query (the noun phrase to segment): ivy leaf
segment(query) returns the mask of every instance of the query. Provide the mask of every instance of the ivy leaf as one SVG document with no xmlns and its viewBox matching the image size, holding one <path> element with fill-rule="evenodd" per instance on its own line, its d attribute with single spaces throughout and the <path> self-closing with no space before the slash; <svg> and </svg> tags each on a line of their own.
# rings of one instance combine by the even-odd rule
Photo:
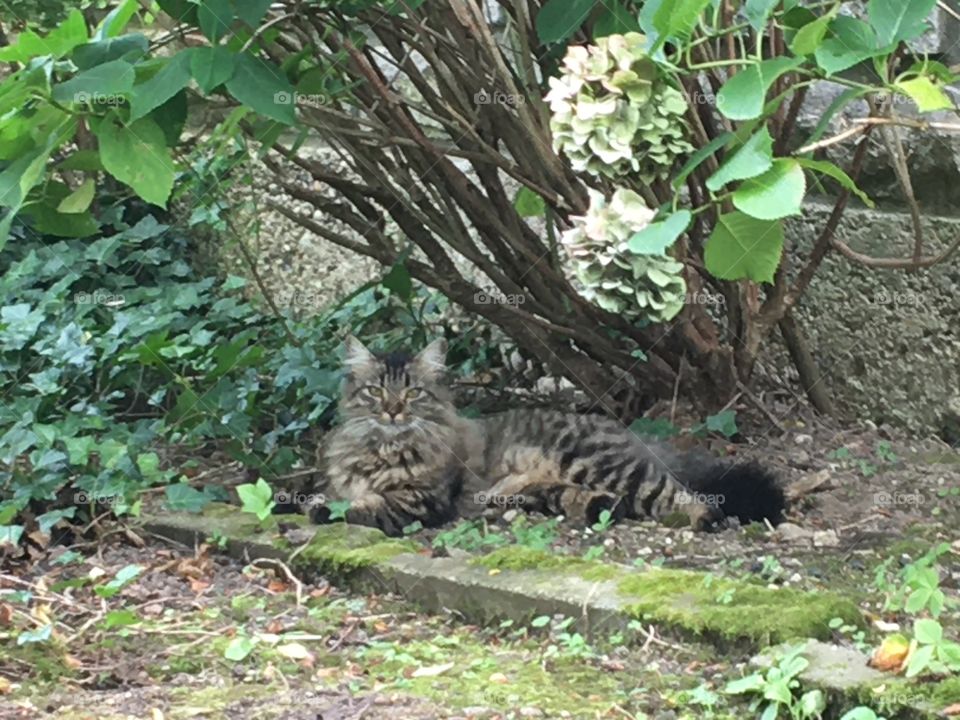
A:
<svg viewBox="0 0 960 720">
<path fill-rule="evenodd" d="M 515 208 L 521 217 L 539 217 L 545 215 L 546 209 L 545 201 L 539 194 L 523 185 L 518 191 L 513 202 Z"/>
<path fill-rule="evenodd" d="M 107 599 L 111 598 L 136 579 L 143 572 L 143 566 L 132 564 L 126 566 L 117 572 L 114 578 L 104 585 L 95 587 L 94 591 L 99 597 Z"/>
<path fill-rule="evenodd" d="M 775 272 L 780 262 L 784 236 L 782 222 L 761 220 L 739 212 L 732 212 L 721 216 L 706 244 L 704 258 L 707 269 L 717 278 L 727 280 L 749 279 L 758 282 L 772 283 Z"/>
<path fill-rule="evenodd" d="M 165 208 L 173 187 L 174 177 L 173 161 L 165 142 L 164 132 L 152 118 L 142 118 L 128 125 L 118 124 L 113 117 L 102 120 L 98 132 L 101 156 L 105 170 L 118 180 L 128 185 L 144 200 Z"/>
<path fill-rule="evenodd" d="M 193 513 L 197 513 L 203 510 L 210 502 L 210 497 L 190 486 L 185 483 L 175 483 L 166 487 L 165 491 L 167 507 L 171 510 L 176 511 L 184 511 Z"/>
<path fill-rule="evenodd" d="M 869 22 L 876 32 L 880 45 L 885 45 L 913 39 L 924 33 L 927 28 L 927 20 L 936 4 L 937 0 L 870 0 L 868 7 Z"/>
<path fill-rule="evenodd" d="M 924 113 L 944 109 L 953 109 L 954 105 L 949 96 L 944 92 L 943 88 L 924 75 L 912 79 L 894 83 L 893 87 L 898 91 L 910 97 L 916 104 L 919 111 Z"/>
<path fill-rule="evenodd" d="M 717 96 L 717 108 L 726 117 L 733 120 L 750 120 L 760 117 L 763 112 L 766 93 L 772 84 L 782 75 L 800 66 L 803 62 L 802 58 L 788 57 L 777 57 L 758 62 L 748 66 L 727 80 L 721 88 Z"/>
<path fill-rule="evenodd" d="M 274 506 L 274 494 L 272 488 L 260 477 L 254 485 L 250 483 L 239 485 L 236 489 L 242 504 L 242 511 L 256 515 L 261 522 L 269 516 Z"/>
<path fill-rule="evenodd" d="M 628 247 L 631 252 L 643 255 L 662 255 L 688 227 L 692 219 L 692 213 L 687 210 L 681 210 L 672 214 L 665 220 L 653 223 L 632 236 L 628 243 Z"/>
<path fill-rule="evenodd" d="M 548 0 L 541 8 L 537 14 L 535 22 L 537 34 L 542 43 L 547 44 L 561 41 L 569 37 L 576 32 L 585 21 L 596 4 L 593 0 Z"/>
<path fill-rule="evenodd" d="M 57 209 L 58 213 L 71 214 L 84 213 L 89 207 L 93 199 L 96 186 L 93 178 L 88 178 L 73 191 L 59 202 Z"/>
<path fill-rule="evenodd" d="M 742 184 L 733 194 L 732 200 L 735 207 L 750 216 L 764 220 L 774 220 L 791 215 L 800 214 L 802 201 L 806 191 L 806 184 L 804 172 L 797 159 L 775 159 L 771 168 L 760 176 L 746 180 Z"/>
<path fill-rule="evenodd" d="M 707 179 L 706 185 L 709 190 L 716 192 L 731 181 L 748 179 L 762 174 L 771 168 L 773 161 L 773 139 L 769 132 L 768 128 L 764 125 L 746 141 L 738 151 L 724 162 L 715 173 Z"/>
<path fill-rule="evenodd" d="M 705 427 L 707 431 L 719 433 L 725 437 L 730 438 L 738 434 L 739 430 L 736 421 L 736 411 L 731 409 L 712 415 L 708 416 L 705 421 Z"/>
<path fill-rule="evenodd" d="M 849 175 L 839 167 L 833 163 L 826 161 L 820 161 L 802 157 L 795 159 L 801 166 L 808 169 L 828 176 L 834 179 L 844 188 L 855 194 L 868 207 L 872 208 L 876 205 L 872 200 L 864 191 L 860 189 Z"/>
<path fill-rule="evenodd" d="M 49 640 L 52 633 L 52 624 L 47 624 L 37 629 L 29 631 L 24 631 L 20 633 L 17 639 L 17 646 L 33 643 L 41 643 Z"/>
<path fill-rule="evenodd" d="M 256 58 L 247 54 L 235 55 L 235 70 L 231 77 L 225 81 L 227 89 L 233 97 L 262 115 L 288 125 L 292 125 L 296 123 L 295 108 L 293 101 L 294 89 L 281 70 L 271 63 Z"/>
<path fill-rule="evenodd" d="M 18 525 L 0 525 L 0 547 L 9 546 L 16 547 L 24 531 L 24 526 Z"/>
</svg>

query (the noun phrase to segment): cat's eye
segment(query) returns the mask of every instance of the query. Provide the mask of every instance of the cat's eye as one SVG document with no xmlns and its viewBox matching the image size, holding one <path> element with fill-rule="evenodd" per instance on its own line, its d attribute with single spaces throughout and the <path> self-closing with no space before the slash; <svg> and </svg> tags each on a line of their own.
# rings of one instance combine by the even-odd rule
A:
<svg viewBox="0 0 960 720">
<path fill-rule="evenodd" d="M 384 398 L 384 391 L 382 387 L 376 386 L 369 386 L 365 388 L 366 393 L 372 397 L 377 398 Z"/>
<path fill-rule="evenodd" d="M 410 399 L 414 399 L 418 397 L 423 394 L 423 390 L 420 388 L 408 388 L 405 393 L 406 398 Z"/>
</svg>

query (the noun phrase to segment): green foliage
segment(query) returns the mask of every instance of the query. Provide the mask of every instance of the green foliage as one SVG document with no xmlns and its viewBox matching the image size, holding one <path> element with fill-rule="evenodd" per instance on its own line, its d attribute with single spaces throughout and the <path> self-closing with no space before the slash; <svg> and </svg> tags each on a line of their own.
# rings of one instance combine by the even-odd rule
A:
<svg viewBox="0 0 960 720">
<path fill-rule="evenodd" d="M 811 720 L 819 717 L 826 708 L 826 698 L 821 690 L 810 690 L 798 695 L 800 688 L 799 674 L 810 664 L 802 655 L 806 644 L 800 644 L 785 650 L 772 666 L 764 672 L 757 672 L 730 682 L 723 688 L 726 694 L 747 695 L 752 698 L 750 706 L 752 712 L 759 712 L 759 717 L 765 720 L 772 720 L 778 717 L 782 711 L 795 720 Z"/>
<path fill-rule="evenodd" d="M 301 321 L 268 315 L 241 294 L 246 281 L 234 276 L 223 279 L 201 275 L 185 259 L 192 255 L 186 238 L 140 208 L 130 208 L 131 220 L 115 218 L 110 234 L 85 240 L 39 237 L 16 224 L 14 238 L 0 254 L 0 366 L 6 369 L 0 389 L 7 397 L 0 410 L 0 543 L 17 544 L 25 528 L 14 519 L 32 502 L 40 530 L 47 532 L 61 520 L 88 518 L 98 504 L 121 514 L 139 513 L 138 492 L 168 482 L 165 498 L 172 509 L 198 511 L 213 499 L 225 499 L 212 488 L 197 489 L 182 481 L 191 470 L 168 462 L 162 448 L 174 443 L 197 449 L 212 444 L 268 479 L 300 462 L 305 431 L 331 424 L 338 390 L 340 334 L 346 329 L 368 337 L 379 350 L 403 344 L 419 347 L 427 340 L 427 323 L 437 319 L 444 304 L 418 287 L 405 299 L 395 297 L 373 282 L 321 316 Z M 464 346 L 471 334 L 454 345 L 461 357 L 472 354 Z"/>
<path fill-rule="evenodd" d="M 536 18 L 541 41 L 555 43 L 571 38 L 578 26 L 592 32 L 593 44 L 568 46 L 560 76 L 549 79 L 554 145 L 566 155 L 575 169 L 612 179 L 611 193 L 668 176 L 677 190 L 692 179 L 705 187 L 689 209 L 680 209 L 676 196 L 655 209 L 660 221 L 636 232 L 628 249 L 666 254 L 698 252 L 698 248 L 678 247 L 677 240 L 690 229 L 692 215 L 699 215 L 709 236 L 702 250 L 704 268 L 718 279 L 771 283 L 782 261 L 783 218 L 799 214 L 808 190 L 807 175 L 827 176 L 871 206 L 871 201 L 842 169 L 831 163 L 774 150 L 773 132 L 780 132 L 785 101 L 808 84 L 827 77 L 850 88 L 825 115 L 811 142 L 818 139 L 835 113 L 872 91 L 910 97 L 922 113 L 955 107 L 944 86 L 957 79 L 956 71 L 923 58 L 895 77 L 890 74 L 891 58 L 926 29 L 935 0 L 912 3 L 871 0 L 865 20 L 839 13 L 840 4 L 821 5 L 750 0 L 741 4 L 748 25 L 733 23 L 708 0 L 648 0 L 640 4 L 618 4 L 619 20 L 589 17 L 586 7 L 574 0 L 550 0 Z M 683 86 L 697 89 L 693 100 L 702 101 L 699 88 L 720 85 L 713 99 L 717 111 L 734 124 L 732 132 L 697 138 L 701 147 L 695 153 L 688 143 L 697 110 L 687 106 L 692 97 L 677 92 Z M 584 269 L 574 262 L 574 273 L 590 298 L 606 309 L 623 312 L 625 303 L 608 298 L 632 283 L 584 276 Z M 836 74 L 869 61 L 880 81 L 871 86 Z M 775 25 L 785 33 L 786 49 L 770 56 L 762 35 Z M 714 59 L 698 51 L 707 43 L 718 44 L 731 50 L 730 58 Z M 717 161 L 705 181 L 697 171 L 709 158 Z M 655 322 L 671 317 L 655 310 L 647 315 Z M 787 148 L 792 137 L 778 138 L 777 147 Z M 610 292 L 598 295 L 593 283 L 602 283 Z M 689 156 L 678 173 L 674 159 Z M 635 18 L 644 34 L 630 31 Z M 617 34 L 610 25 L 624 28 Z"/>
<path fill-rule="evenodd" d="M 270 515 L 275 505 L 273 488 L 261 478 L 254 484 L 243 484 L 237 487 L 237 492 L 242 504 L 242 510 L 255 515 L 261 523 Z"/>
</svg>

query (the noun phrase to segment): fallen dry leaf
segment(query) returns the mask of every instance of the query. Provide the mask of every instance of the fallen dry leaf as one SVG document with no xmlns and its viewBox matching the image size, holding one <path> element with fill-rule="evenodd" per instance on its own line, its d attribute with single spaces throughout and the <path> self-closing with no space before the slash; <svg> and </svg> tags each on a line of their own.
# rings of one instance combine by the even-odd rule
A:
<svg viewBox="0 0 960 720">
<path fill-rule="evenodd" d="M 505 674 L 497 672 L 490 675 L 488 679 L 490 683 L 501 684 L 509 684 L 509 680 Z"/>
<path fill-rule="evenodd" d="M 0 626 L 10 625 L 12 621 L 13 609 L 9 604 L 4 603 L 0 603 Z"/>
<path fill-rule="evenodd" d="M 74 670 L 79 669 L 83 667 L 82 661 L 73 656 L 68 654 L 64 654 L 63 659 L 63 663 L 69 668 Z"/>
<path fill-rule="evenodd" d="M 192 592 L 199 594 L 203 592 L 211 586 L 211 584 L 209 581 L 197 579 L 191 579 L 190 582 L 190 587 Z"/>
<path fill-rule="evenodd" d="M 278 646 L 275 651 L 282 656 L 294 660 L 301 660 L 306 659 L 312 656 L 312 653 L 302 644 L 293 642 Z"/>
<path fill-rule="evenodd" d="M 289 588 L 288 584 L 278 579 L 274 579 L 269 581 L 267 585 L 267 589 L 271 592 L 277 593 L 281 593 L 286 592 Z"/>
<path fill-rule="evenodd" d="M 12 686 L 9 680 L 4 677 L 0 676 L 0 695 L 4 695 L 9 694 L 12 690 Z"/>
<path fill-rule="evenodd" d="M 910 650 L 910 641 L 901 634 L 895 634 L 887 637 L 875 651 L 868 664 L 877 669 L 883 671 L 899 672 L 902 668 Z"/>
<path fill-rule="evenodd" d="M 960 703 L 956 703 L 948 706 L 944 708 L 940 713 L 949 717 L 956 716 L 960 715 Z"/>
<path fill-rule="evenodd" d="M 832 485 L 831 481 L 832 475 L 829 469 L 825 469 L 814 473 L 809 474 L 788 485 L 786 492 L 788 499 L 795 500 L 813 492 L 829 489 Z"/>
</svg>

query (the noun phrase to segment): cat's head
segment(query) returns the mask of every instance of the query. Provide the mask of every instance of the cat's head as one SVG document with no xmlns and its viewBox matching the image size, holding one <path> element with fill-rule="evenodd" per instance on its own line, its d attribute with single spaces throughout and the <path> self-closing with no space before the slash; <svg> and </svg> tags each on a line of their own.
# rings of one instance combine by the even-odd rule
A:
<svg viewBox="0 0 960 720">
<path fill-rule="evenodd" d="M 364 418 L 390 429 L 400 429 L 429 422 L 444 423 L 453 409 L 450 392 L 445 376 L 446 343 L 442 338 L 434 341 L 413 357 L 404 353 L 393 353 L 383 356 L 376 356 L 354 337 L 350 336 L 345 340 L 344 374 L 340 403 L 340 412 L 345 419 Z"/>
</svg>

